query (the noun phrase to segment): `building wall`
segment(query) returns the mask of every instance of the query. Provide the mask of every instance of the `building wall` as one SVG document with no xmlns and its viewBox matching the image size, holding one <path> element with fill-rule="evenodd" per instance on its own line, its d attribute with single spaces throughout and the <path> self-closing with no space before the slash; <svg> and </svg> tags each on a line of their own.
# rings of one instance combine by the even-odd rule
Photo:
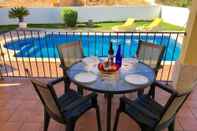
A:
<svg viewBox="0 0 197 131">
<path fill-rule="evenodd" d="M 167 22 L 175 25 L 186 27 L 187 21 L 189 16 L 189 12 L 190 12 L 188 8 L 175 7 L 169 6 L 161 6 L 161 13 L 162 11 L 161 15 L 162 19 Z"/>
<path fill-rule="evenodd" d="M 152 6 L 122 6 L 114 7 L 116 6 L 111 6 L 85 7 L 71 7 L 78 11 L 78 21 L 81 22 L 85 22 L 91 19 L 96 22 L 101 21 L 123 21 L 130 17 L 134 18 L 137 20 L 151 20 L 159 16 L 160 14 L 160 7 L 155 5 L 150 5 Z M 30 16 L 26 17 L 25 20 L 28 23 L 60 23 L 64 22 L 61 19 L 60 14 L 61 8 L 29 8 L 30 14 Z M 0 25 L 15 24 L 17 24 L 17 20 L 10 19 L 8 18 L 8 14 L 9 8 L 1 8 L 0 11 Z"/>
</svg>

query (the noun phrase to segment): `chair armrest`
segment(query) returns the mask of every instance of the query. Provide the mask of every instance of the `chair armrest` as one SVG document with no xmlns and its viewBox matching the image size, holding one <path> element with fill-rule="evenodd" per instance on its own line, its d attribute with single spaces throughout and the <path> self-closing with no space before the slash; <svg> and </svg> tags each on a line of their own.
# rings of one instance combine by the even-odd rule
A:
<svg viewBox="0 0 197 131">
<path fill-rule="evenodd" d="M 64 80 L 64 77 L 59 77 L 61 78 L 58 78 L 54 80 L 49 81 L 47 85 L 51 87 L 52 87 L 56 84 Z"/>
<path fill-rule="evenodd" d="M 165 85 L 158 81 L 156 81 L 153 83 L 153 87 L 154 86 L 161 88 L 161 89 L 166 91 L 167 92 L 171 94 L 178 95 L 178 92 L 176 90 L 171 87 L 167 85 Z"/>
<path fill-rule="evenodd" d="M 64 70 L 67 70 L 71 67 L 77 63 L 82 62 L 82 60 L 79 60 L 73 63 L 68 67 L 65 67 L 62 63 L 58 66 Z"/>
<path fill-rule="evenodd" d="M 159 65 L 158 69 L 162 69 L 164 66 L 163 65 Z"/>
<path fill-rule="evenodd" d="M 67 70 L 67 68 L 62 64 L 61 64 L 58 66 L 64 70 Z"/>
<path fill-rule="evenodd" d="M 96 106 L 94 104 L 98 105 L 96 104 L 98 103 L 95 103 L 96 98 L 97 100 L 97 94 L 93 93 L 90 94 L 86 96 L 84 96 L 72 103 L 68 106 L 67 106 L 61 110 L 63 110 L 63 112 L 69 111 L 74 109 L 78 106 L 82 105 L 82 104 L 86 105 L 86 104 L 89 100 L 93 103 L 90 104 Z"/>
<path fill-rule="evenodd" d="M 61 68 L 63 68 L 64 67 L 62 63 L 58 66 Z"/>
</svg>

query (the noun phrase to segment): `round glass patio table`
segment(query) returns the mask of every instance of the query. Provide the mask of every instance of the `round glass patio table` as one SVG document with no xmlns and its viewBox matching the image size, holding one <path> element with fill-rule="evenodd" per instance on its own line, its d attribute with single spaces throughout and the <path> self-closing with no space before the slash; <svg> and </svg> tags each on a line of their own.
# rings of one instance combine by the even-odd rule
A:
<svg viewBox="0 0 197 131">
<path fill-rule="evenodd" d="M 99 71 L 97 67 L 97 65 L 90 67 L 92 68 L 88 67 L 84 64 L 85 63 L 79 62 L 71 66 L 67 71 L 67 75 L 71 81 L 81 88 L 87 89 L 95 92 L 104 93 L 107 99 L 107 118 L 106 122 L 107 128 L 106 126 L 106 131 L 111 131 L 111 108 L 113 95 L 118 94 L 128 93 L 137 91 L 142 90 L 149 86 L 154 82 L 155 78 L 155 74 L 154 70 L 147 65 L 144 64 L 139 62 L 137 63 L 127 62 L 130 60 L 128 59 L 123 59 L 123 63 L 122 66 L 119 71 L 113 74 L 104 74 Z M 146 84 L 140 85 L 134 85 L 129 83 L 125 81 L 125 75 L 136 74 L 142 75 L 148 78 L 148 82 Z M 75 75 L 82 72 L 86 72 L 87 71 L 91 72 L 97 75 L 97 77 L 96 81 L 89 83 L 85 83 L 79 82 L 75 80 Z"/>
</svg>

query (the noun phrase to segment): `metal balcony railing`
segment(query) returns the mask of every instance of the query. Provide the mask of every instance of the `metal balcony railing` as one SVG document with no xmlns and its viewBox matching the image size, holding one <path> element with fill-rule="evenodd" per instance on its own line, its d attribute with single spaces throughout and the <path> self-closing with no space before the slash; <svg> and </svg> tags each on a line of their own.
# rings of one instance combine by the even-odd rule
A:
<svg viewBox="0 0 197 131">
<path fill-rule="evenodd" d="M 58 44 L 68 43 L 74 41 L 80 40 L 82 43 L 83 49 L 85 56 L 90 56 L 94 55 L 96 56 L 103 57 L 107 56 L 109 42 L 112 41 L 114 49 L 116 51 L 119 44 L 123 45 L 122 46 L 123 57 L 131 57 L 135 56 L 139 40 L 148 41 L 157 44 L 162 45 L 166 47 L 162 62 L 162 67 L 159 71 L 157 78 L 159 80 L 170 81 L 171 79 L 172 72 L 175 61 L 179 58 L 181 52 L 183 37 L 184 39 L 185 32 L 57 32 L 25 30 L 21 31 L 19 30 L 0 34 L 0 69 L 1 73 L 0 77 L 26 77 L 25 69 L 29 69 L 34 77 L 46 77 L 50 78 L 62 76 L 62 71 L 59 66 L 60 62 L 58 53 L 56 48 Z"/>
</svg>

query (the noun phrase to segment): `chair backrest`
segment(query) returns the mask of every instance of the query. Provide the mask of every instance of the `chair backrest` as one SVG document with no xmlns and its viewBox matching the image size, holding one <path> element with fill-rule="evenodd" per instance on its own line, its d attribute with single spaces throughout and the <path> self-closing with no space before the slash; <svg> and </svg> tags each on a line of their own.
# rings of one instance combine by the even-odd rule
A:
<svg viewBox="0 0 197 131">
<path fill-rule="evenodd" d="M 161 62 L 164 52 L 164 46 L 160 45 L 152 44 L 154 43 L 145 42 L 140 40 L 139 43 L 139 45 L 137 51 L 137 56 L 140 61 L 148 65 L 153 68 L 153 69 L 157 71 L 159 69 Z"/>
<path fill-rule="evenodd" d="M 37 80 L 31 80 L 32 83 L 40 99 L 43 104 L 45 109 L 47 110 L 50 115 L 56 119 L 60 119 L 62 116 L 60 110 L 60 108 L 57 101 L 57 97 L 55 92 L 53 88 L 51 88 L 46 84 Z"/>
<path fill-rule="evenodd" d="M 82 48 L 81 43 L 82 42 L 78 41 L 77 42 L 62 44 L 57 47 L 58 49 L 59 54 L 61 62 L 62 65 L 66 68 L 70 67 L 71 65 L 80 60 L 83 56 L 83 52 Z"/>
<path fill-rule="evenodd" d="M 192 90 L 192 86 L 191 88 L 184 88 L 186 89 L 181 88 L 179 91 L 179 89 L 177 90 L 178 94 L 175 94 L 171 96 L 166 105 L 163 113 L 161 116 L 161 118 L 159 122 L 158 121 L 158 126 L 159 126 L 163 125 L 167 123 L 175 117 L 175 116 L 182 106 L 187 99 L 190 94 Z"/>
</svg>

